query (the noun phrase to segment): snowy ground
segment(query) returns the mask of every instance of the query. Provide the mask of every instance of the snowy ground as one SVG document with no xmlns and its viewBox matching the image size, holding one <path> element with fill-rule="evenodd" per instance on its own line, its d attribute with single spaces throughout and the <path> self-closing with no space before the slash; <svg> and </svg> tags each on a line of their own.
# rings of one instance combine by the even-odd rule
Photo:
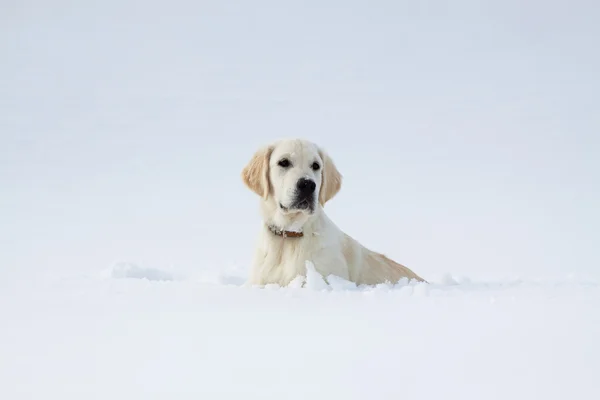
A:
<svg viewBox="0 0 600 400">
<path fill-rule="evenodd" d="M 0 381 L 0 399 L 219 399 L 223 398 L 292 399 L 566 399 L 596 399 L 600 397 L 600 312 L 600 285 L 566 280 L 562 282 L 477 282 L 445 276 L 436 283 L 358 288 L 339 282 L 332 288 L 309 282 L 308 288 L 244 288 L 241 270 L 209 277 L 177 277 L 169 272 L 121 264 L 96 275 L 35 280 L 3 292 L 0 304 Z"/>
</svg>

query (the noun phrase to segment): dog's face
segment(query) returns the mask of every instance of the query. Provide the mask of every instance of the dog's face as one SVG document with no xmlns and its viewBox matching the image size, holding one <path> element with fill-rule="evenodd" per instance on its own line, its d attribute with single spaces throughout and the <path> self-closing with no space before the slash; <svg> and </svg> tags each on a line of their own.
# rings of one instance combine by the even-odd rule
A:
<svg viewBox="0 0 600 400">
<path fill-rule="evenodd" d="M 285 141 L 274 146 L 269 161 L 269 182 L 272 188 L 272 194 L 278 205 L 284 213 L 293 212 L 305 212 L 310 214 L 314 213 L 316 207 L 322 179 L 321 169 L 323 162 L 316 146 L 310 143 L 304 143 L 300 141 Z"/>
<path fill-rule="evenodd" d="M 248 187 L 267 201 L 273 201 L 283 214 L 300 213 L 313 214 L 320 203 L 321 207 L 341 189 L 341 175 L 328 155 L 313 143 L 303 140 L 282 140 L 259 150 L 244 169 L 241 177 Z"/>
</svg>

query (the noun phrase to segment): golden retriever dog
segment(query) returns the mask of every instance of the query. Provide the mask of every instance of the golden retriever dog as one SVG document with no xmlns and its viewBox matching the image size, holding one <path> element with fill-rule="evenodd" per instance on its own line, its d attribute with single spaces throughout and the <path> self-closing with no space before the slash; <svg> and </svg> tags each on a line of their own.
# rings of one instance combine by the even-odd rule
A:
<svg viewBox="0 0 600 400">
<path fill-rule="evenodd" d="M 370 250 L 342 231 L 328 218 L 323 208 L 341 189 L 342 177 L 329 155 L 312 142 L 299 139 L 288 139 L 275 142 L 258 150 L 242 171 L 242 179 L 246 186 L 261 197 L 260 208 L 263 222 L 248 284 L 262 286 L 269 284 L 287 285 L 298 276 L 306 277 L 308 261 L 325 278 L 331 274 L 358 284 L 396 283 L 403 278 L 425 281 L 408 268 L 391 260 L 382 254 Z"/>
</svg>

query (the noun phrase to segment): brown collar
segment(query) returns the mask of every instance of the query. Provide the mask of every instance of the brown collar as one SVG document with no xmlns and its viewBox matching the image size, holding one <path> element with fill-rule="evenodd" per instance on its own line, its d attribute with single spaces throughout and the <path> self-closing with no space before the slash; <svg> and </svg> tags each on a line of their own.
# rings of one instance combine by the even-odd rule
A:
<svg viewBox="0 0 600 400">
<path fill-rule="evenodd" d="M 291 231 L 281 230 L 277 228 L 272 225 L 267 226 L 271 232 L 276 235 L 279 236 L 286 238 L 287 237 L 293 237 L 297 238 L 299 237 L 303 237 L 303 232 Z"/>
</svg>

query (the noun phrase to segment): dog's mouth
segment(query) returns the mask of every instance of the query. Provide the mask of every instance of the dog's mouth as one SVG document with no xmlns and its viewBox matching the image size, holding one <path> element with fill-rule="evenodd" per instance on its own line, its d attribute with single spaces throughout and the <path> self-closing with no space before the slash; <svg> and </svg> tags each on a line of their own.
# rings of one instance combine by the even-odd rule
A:
<svg viewBox="0 0 600 400">
<path fill-rule="evenodd" d="M 280 209 L 287 213 L 297 211 L 313 213 L 314 211 L 314 204 L 308 199 L 299 199 L 291 204 L 291 205 L 287 207 L 280 203 L 279 202 Z"/>
<path fill-rule="evenodd" d="M 294 208 L 300 210 L 309 210 L 313 207 L 311 207 L 311 203 L 308 200 L 304 199 L 294 205 Z"/>
</svg>

